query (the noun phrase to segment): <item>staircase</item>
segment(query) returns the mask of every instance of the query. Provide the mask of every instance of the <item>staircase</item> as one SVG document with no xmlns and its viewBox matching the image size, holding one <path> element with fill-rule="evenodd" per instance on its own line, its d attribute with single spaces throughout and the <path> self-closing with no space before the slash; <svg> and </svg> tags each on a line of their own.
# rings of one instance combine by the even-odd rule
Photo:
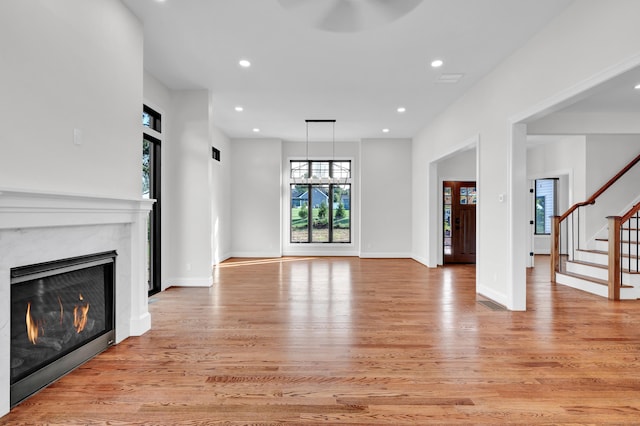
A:
<svg viewBox="0 0 640 426">
<path fill-rule="evenodd" d="M 632 206 L 619 216 L 611 216 L 603 220 L 603 228 L 590 238 L 585 237 L 585 230 L 581 228 L 581 211 L 583 219 L 587 209 L 601 199 L 602 195 L 610 191 L 619 180 L 640 161 L 640 154 L 587 200 L 573 206 L 561 216 L 553 217 L 551 245 L 551 281 L 572 287 L 614 300 L 633 300 L 640 299 L 640 201 Z"/>
<path fill-rule="evenodd" d="M 556 283 L 562 284 L 586 291 L 604 297 L 609 297 L 609 264 L 609 248 L 608 229 L 604 229 L 593 241 L 590 248 L 577 249 L 573 260 L 563 260 L 564 264 L 563 272 L 556 272 Z M 638 259 L 636 255 L 638 250 L 638 227 L 623 229 L 622 233 L 627 233 L 631 230 L 631 240 L 622 240 L 620 261 L 621 265 L 621 277 L 619 300 L 640 299 L 640 274 L 638 270 Z"/>
</svg>

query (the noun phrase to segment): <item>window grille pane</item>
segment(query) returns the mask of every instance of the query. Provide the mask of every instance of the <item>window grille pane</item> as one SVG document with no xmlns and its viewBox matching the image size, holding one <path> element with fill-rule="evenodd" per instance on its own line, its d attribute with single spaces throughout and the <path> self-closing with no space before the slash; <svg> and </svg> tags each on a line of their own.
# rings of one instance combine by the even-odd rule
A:
<svg viewBox="0 0 640 426">
<path fill-rule="evenodd" d="M 330 176 L 329 171 L 329 161 L 315 161 L 311 163 L 312 171 L 312 178 L 327 178 Z"/>
<path fill-rule="evenodd" d="M 341 243 L 346 243 L 350 242 L 350 232 L 351 228 L 350 213 L 350 203 L 351 199 L 350 194 L 350 185 L 334 185 L 332 199 L 333 197 L 333 217 L 332 242 Z"/>
<path fill-rule="evenodd" d="M 312 226 L 312 242 L 329 242 L 329 185 L 312 185 L 311 190 Z"/>
<path fill-rule="evenodd" d="M 350 175 L 351 171 L 350 169 L 351 163 L 348 161 L 342 162 L 336 161 L 332 163 L 332 177 L 335 178 L 346 179 L 351 177 Z"/>
<path fill-rule="evenodd" d="M 308 178 L 308 171 L 309 163 L 305 161 L 291 161 L 291 178 L 295 179 L 304 178 Z"/>
<path fill-rule="evenodd" d="M 308 214 L 308 207 L 309 185 L 291 185 L 291 243 L 309 243 Z"/>
</svg>

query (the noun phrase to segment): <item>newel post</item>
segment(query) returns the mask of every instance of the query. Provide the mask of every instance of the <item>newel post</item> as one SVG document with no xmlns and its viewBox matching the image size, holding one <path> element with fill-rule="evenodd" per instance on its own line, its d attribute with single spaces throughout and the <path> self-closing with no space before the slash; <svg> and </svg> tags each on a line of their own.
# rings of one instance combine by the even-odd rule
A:
<svg viewBox="0 0 640 426">
<path fill-rule="evenodd" d="M 555 284 L 556 280 L 556 274 L 560 261 L 560 249 L 559 245 L 560 225 L 560 216 L 551 216 L 551 233 L 550 266 L 550 281 Z"/>
<path fill-rule="evenodd" d="M 620 248 L 620 237 L 621 217 L 617 216 L 608 217 L 608 271 L 608 300 L 620 300 L 621 275 Z"/>
</svg>

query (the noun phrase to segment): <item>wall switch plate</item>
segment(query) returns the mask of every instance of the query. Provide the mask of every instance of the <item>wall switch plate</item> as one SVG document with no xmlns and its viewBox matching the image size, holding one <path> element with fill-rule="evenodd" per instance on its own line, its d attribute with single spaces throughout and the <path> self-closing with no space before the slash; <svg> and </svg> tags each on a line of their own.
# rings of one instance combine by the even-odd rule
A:
<svg viewBox="0 0 640 426">
<path fill-rule="evenodd" d="M 73 133 L 73 141 L 75 145 L 82 145 L 83 141 L 82 140 L 82 130 L 77 128 L 74 128 Z"/>
</svg>

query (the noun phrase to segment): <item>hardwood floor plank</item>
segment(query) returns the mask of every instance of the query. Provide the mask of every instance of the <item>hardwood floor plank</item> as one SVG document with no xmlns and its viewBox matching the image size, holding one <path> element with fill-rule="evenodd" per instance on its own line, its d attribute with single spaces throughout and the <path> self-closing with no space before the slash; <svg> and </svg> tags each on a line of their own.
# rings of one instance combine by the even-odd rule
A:
<svg viewBox="0 0 640 426">
<path fill-rule="evenodd" d="M 212 288 L 173 288 L 152 297 L 153 330 L 142 336 L 130 338 L 103 353 L 13 409 L 0 424 L 78 424 L 201 425 L 208 424 L 399 425 L 432 424 L 637 424 L 640 417 L 640 361 L 639 302 L 613 302 L 567 287 L 549 284 L 547 258 L 536 258 L 537 269 L 528 270 L 527 312 L 494 311 L 476 302 L 474 265 L 429 269 L 409 259 L 308 258 L 232 259 L 214 269 L 215 283 Z"/>
</svg>

